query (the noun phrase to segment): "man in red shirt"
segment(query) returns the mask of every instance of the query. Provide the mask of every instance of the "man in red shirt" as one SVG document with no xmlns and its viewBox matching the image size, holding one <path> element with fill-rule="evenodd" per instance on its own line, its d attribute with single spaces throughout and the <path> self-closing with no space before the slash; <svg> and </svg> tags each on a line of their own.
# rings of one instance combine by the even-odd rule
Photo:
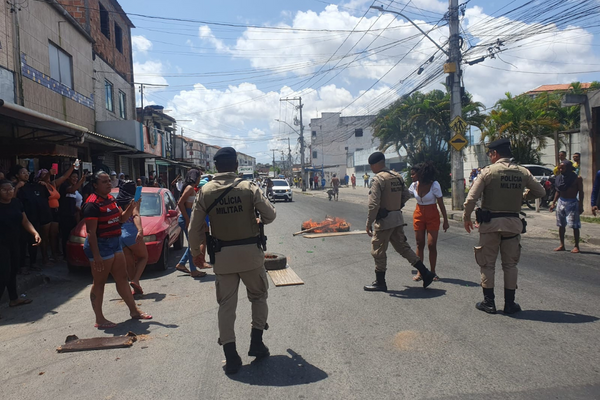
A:
<svg viewBox="0 0 600 400">
<path fill-rule="evenodd" d="M 355 189 L 356 187 L 356 178 L 354 174 L 352 174 L 351 179 L 352 188 Z"/>
<path fill-rule="evenodd" d="M 317 174 L 315 173 L 313 178 L 314 184 L 314 188 L 315 190 L 318 189 L 319 183 L 319 179 Z"/>
</svg>

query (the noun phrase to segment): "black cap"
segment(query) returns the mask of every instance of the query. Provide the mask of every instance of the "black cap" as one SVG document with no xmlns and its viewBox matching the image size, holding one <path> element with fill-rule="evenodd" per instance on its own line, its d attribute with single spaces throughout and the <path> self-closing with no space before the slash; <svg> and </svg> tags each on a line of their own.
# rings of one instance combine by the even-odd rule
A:
<svg viewBox="0 0 600 400">
<path fill-rule="evenodd" d="M 235 159 L 237 158 L 237 154 L 235 150 L 231 147 L 223 147 L 217 151 L 213 158 L 215 161 L 220 158 L 231 158 Z"/>
<path fill-rule="evenodd" d="M 381 161 L 385 160 L 385 155 L 381 152 L 373 152 L 369 157 L 368 161 L 369 165 L 373 165 L 376 164 Z"/>
<path fill-rule="evenodd" d="M 494 141 L 489 144 L 488 147 L 489 150 L 495 150 L 500 153 L 510 153 L 511 151 L 510 146 L 511 144 L 509 139 L 507 138 L 503 138 Z"/>
</svg>

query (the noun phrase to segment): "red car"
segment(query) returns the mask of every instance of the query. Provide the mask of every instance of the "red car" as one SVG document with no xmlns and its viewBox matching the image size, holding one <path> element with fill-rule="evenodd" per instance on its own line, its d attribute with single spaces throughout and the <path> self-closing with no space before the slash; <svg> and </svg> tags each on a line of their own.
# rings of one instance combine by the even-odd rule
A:
<svg viewBox="0 0 600 400">
<path fill-rule="evenodd" d="M 168 259 L 169 249 L 172 244 L 177 250 L 182 248 L 184 235 L 178 224 L 179 211 L 172 193 L 167 189 L 151 187 L 143 187 L 140 211 L 144 233 L 144 239 L 148 252 L 148 265 L 156 264 L 158 268 L 164 270 L 168 269 Z M 74 271 L 81 267 L 90 267 L 89 262 L 83 251 L 83 246 L 87 235 L 85 223 L 83 219 L 71 232 L 67 246 L 67 262 L 69 271 Z M 116 198 L 119 189 L 113 189 L 111 193 Z"/>
</svg>

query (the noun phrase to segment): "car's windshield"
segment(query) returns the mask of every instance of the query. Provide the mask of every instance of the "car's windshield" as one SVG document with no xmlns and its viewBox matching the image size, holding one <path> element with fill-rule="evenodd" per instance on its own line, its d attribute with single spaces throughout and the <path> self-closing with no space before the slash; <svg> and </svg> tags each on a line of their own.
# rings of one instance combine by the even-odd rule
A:
<svg viewBox="0 0 600 400">
<path fill-rule="evenodd" d="M 162 211 L 161 204 L 161 199 L 158 193 L 143 193 L 141 202 L 140 207 L 140 214 L 142 217 L 147 216 L 160 216 Z"/>
<path fill-rule="evenodd" d="M 289 186 L 287 182 L 283 181 L 279 180 L 281 181 L 274 180 L 274 182 L 273 180 L 274 186 Z"/>
<path fill-rule="evenodd" d="M 140 206 L 140 216 L 161 216 L 161 201 L 159 193 L 142 193 L 142 200 Z M 114 191 L 110 194 L 116 198 L 118 194 L 118 191 Z"/>
</svg>

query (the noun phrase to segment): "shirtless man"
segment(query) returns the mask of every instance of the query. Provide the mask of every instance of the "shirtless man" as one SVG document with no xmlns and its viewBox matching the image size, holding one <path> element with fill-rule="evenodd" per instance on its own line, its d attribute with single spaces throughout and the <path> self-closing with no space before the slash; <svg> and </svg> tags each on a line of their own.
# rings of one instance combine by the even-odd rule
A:
<svg viewBox="0 0 600 400">
<path fill-rule="evenodd" d="M 551 213 L 556 206 L 556 215 L 557 225 L 559 228 L 560 246 L 553 250 L 558 251 L 565 251 L 564 239 L 567 226 L 573 229 L 575 244 L 571 253 L 579 253 L 580 227 L 581 229 L 580 215 L 583 211 L 583 202 L 584 198 L 583 185 L 583 180 L 574 171 L 573 165 L 571 161 L 564 159 L 559 166 L 560 174 L 556 176 L 555 184 L 556 188 L 556 193 L 553 204 L 549 207 Z"/>
<path fill-rule="evenodd" d="M 333 174 L 333 177 L 331 181 L 332 184 L 335 201 L 338 201 L 339 193 L 340 182 L 339 178 L 337 178 L 336 174 Z"/>
</svg>

